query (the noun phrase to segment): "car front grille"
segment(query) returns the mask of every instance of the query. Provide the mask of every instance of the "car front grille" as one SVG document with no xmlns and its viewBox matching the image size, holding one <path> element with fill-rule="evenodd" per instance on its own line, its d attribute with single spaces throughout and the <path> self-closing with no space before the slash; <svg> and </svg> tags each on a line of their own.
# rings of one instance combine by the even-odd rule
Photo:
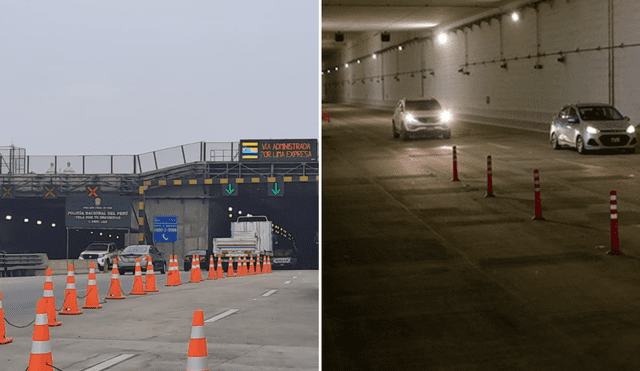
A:
<svg viewBox="0 0 640 371">
<path fill-rule="evenodd" d="M 439 120 L 435 117 L 422 117 L 418 118 L 418 121 L 422 123 L 437 123 L 438 121 Z"/>
<path fill-rule="evenodd" d="M 608 147 L 623 146 L 627 145 L 630 139 L 628 135 L 601 135 L 600 140 L 603 145 Z"/>
<path fill-rule="evenodd" d="M 85 259 L 96 259 L 100 256 L 97 254 L 84 254 L 83 257 Z"/>
</svg>

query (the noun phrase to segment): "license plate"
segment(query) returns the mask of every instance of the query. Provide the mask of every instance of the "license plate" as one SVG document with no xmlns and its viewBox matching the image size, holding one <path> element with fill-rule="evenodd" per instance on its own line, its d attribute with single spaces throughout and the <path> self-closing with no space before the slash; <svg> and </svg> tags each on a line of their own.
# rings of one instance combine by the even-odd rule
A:
<svg viewBox="0 0 640 371">
<path fill-rule="evenodd" d="M 274 258 L 273 261 L 275 264 L 279 264 L 290 263 L 291 259 L 291 258 L 286 257 L 288 258 Z"/>
</svg>

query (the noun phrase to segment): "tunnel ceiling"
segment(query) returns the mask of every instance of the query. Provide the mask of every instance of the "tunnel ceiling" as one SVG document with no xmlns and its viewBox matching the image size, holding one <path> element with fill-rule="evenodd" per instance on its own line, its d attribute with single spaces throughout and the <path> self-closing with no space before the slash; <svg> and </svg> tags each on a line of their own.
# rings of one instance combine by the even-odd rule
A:
<svg viewBox="0 0 640 371">
<path fill-rule="evenodd" d="M 322 44 L 323 58 L 334 50 L 344 47 L 346 43 L 335 41 L 335 33 L 339 32 L 344 34 L 345 41 L 360 39 L 365 32 L 422 31 L 435 27 L 448 24 L 488 12 L 495 11 L 506 5 L 515 2 L 511 0 L 386 0 L 380 1 L 362 0 L 322 0 Z"/>
</svg>

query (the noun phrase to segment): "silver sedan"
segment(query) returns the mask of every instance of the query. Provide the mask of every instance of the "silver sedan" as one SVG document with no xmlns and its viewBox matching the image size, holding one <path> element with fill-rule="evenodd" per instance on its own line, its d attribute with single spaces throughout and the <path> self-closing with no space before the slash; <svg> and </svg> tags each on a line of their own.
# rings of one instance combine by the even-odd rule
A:
<svg viewBox="0 0 640 371">
<path fill-rule="evenodd" d="M 635 153 L 637 140 L 634 126 L 630 124 L 630 118 L 624 116 L 612 105 L 600 103 L 580 103 L 567 105 L 554 117 L 550 127 L 550 143 L 553 149 L 559 149 L 563 146 L 576 147 L 578 154 L 584 154 L 591 150 L 610 149 L 624 150 L 630 153 Z"/>
</svg>

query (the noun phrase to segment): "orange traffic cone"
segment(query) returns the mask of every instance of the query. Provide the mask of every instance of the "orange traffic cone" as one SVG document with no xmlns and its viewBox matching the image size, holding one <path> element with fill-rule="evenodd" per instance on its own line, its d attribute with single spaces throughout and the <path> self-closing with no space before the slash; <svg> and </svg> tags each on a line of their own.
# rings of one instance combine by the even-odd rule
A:
<svg viewBox="0 0 640 371">
<path fill-rule="evenodd" d="M 90 309 L 99 309 L 103 307 L 99 303 L 98 287 L 97 285 L 95 271 L 95 266 L 93 262 L 90 262 L 90 268 L 88 277 L 87 294 L 86 292 L 85 305 L 81 308 Z"/>
<path fill-rule="evenodd" d="M 180 270 L 178 259 L 178 255 L 174 255 L 174 266 L 175 274 L 174 272 L 175 278 L 176 283 L 177 281 L 177 285 L 182 285 L 181 279 Z"/>
<path fill-rule="evenodd" d="M 202 310 L 196 310 L 194 314 L 188 352 L 186 371 L 208 371 L 206 363 L 208 354 L 206 338 L 204 334 L 204 314 Z"/>
<path fill-rule="evenodd" d="M 249 275 L 254 275 L 256 274 L 254 268 L 254 266 L 253 255 L 250 255 L 249 271 Z"/>
<path fill-rule="evenodd" d="M 174 260 L 174 256 L 170 254 L 169 266 L 167 272 L 167 281 L 165 285 L 166 286 L 177 286 L 177 283 L 175 277 Z"/>
<path fill-rule="evenodd" d="M 256 265 L 255 270 L 256 268 L 256 274 L 262 274 L 262 273 L 260 265 L 260 256 L 259 254 L 256 258 Z"/>
<path fill-rule="evenodd" d="M 196 283 L 200 282 L 200 279 L 198 279 L 198 270 L 196 267 L 196 265 L 199 269 L 199 263 L 198 258 L 195 254 L 192 258 L 191 263 L 192 261 L 190 273 L 190 278 L 189 282 L 192 283 Z"/>
<path fill-rule="evenodd" d="M 112 268 L 112 273 L 110 286 L 110 290 L 108 296 L 104 299 L 123 299 L 127 298 L 123 296 L 119 279 L 119 272 L 117 262 L 117 257 L 114 261 Z"/>
<path fill-rule="evenodd" d="M 30 358 L 27 371 L 53 371 L 53 360 L 49 342 L 50 338 L 46 306 L 46 299 L 42 298 L 38 301 L 36 313 Z"/>
<path fill-rule="evenodd" d="M 145 275 L 145 287 L 144 291 L 147 292 L 156 292 L 160 291 L 156 288 L 156 282 L 155 275 L 153 267 L 152 259 L 148 259 L 147 267 Z"/>
<path fill-rule="evenodd" d="M 233 257 L 231 256 L 229 256 L 228 260 L 228 264 L 227 277 L 232 277 L 236 276 L 234 274 L 233 261 Z"/>
<path fill-rule="evenodd" d="M 196 256 L 196 274 L 197 282 L 199 282 L 203 281 L 202 273 L 201 270 L 201 266 L 200 257 L 198 256 Z"/>
<path fill-rule="evenodd" d="M 130 295 L 144 295 L 148 294 L 143 290 L 143 282 L 141 273 L 140 258 L 136 258 L 135 273 L 133 287 L 131 293 L 130 291 Z"/>
<path fill-rule="evenodd" d="M 214 265 L 214 260 L 213 255 L 210 255 L 210 261 L 208 273 L 208 278 L 209 280 L 213 280 L 217 279 L 217 276 L 216 271 Z"/>
<path fill-rule="evenodd" d="M 241 259 L 242 259 L 242 276 L 247 276 L 248 272 L 248 270 L 246 262 L 246 256 L 243 255 Z"/>
<path fill-rule="evenodd" d="M 222 259 L 221 255 L 218 255 L 217 266 L 217 271 L 216 271 L 218 278 L 224 278 L 224 273 L 222 265 Z"/>
<path fill-rule="evenodd" d="M 263 268 L 265 273 L 272 273 L 271 268 L 270 258 L 269 256 L 265 256 L 265 263 Z"/>
<path fill-rule="evenodd" d="M 5 337 L 6 335 L 6 330 L 5 326 L 4 313 L 2 305 L 2 295 L 0 290 L 0 345 L 5 344 L 11 343 L 13 340 L 13 338 L 9 338 Z"/>
<path fill-rule="evenodd" d="M 53 284 L 52 271 L 50 268 L 47 268 L 46 272 L 43 297 L 46 303 L 46 308 L 48 316 L 48 325 L 51 327 L 59 326 L 63 323 L 56 320 L 56 314 L 54 292 Z"/>
<path fill-rule="evenodd" d="M 67 283 L 65 294 L 65 298 L 62 309 L 58 314 L 65 315 L 78 315 L 84 313 L 78 309 L 77 294 L 75 285 L 75 281 L 74 270 L 73 265 L 70 264 L 68 268 Z"/>
</svg>

